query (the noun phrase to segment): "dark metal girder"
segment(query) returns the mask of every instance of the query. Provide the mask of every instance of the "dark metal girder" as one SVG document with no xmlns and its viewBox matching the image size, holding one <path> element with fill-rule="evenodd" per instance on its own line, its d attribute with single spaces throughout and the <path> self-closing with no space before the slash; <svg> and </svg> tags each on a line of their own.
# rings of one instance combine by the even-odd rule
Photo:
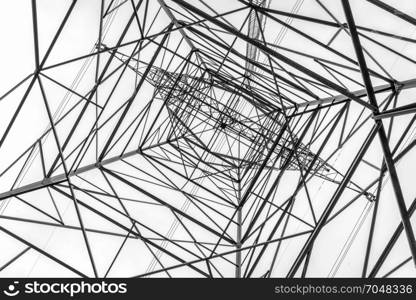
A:
<svg viewBox="0 0 416 300">
<path fill-rule="evenodd" d="M 198 15 L 222 28 L 227 31 L 267 53 L 305 74 L 318 81 L 359 103 L 364 106 L 373 111 L 375 110 L 374 105 L 368 103 L 357 97 L 352 93 L 344 88 L 340 86 L 300 64 L 277 52 L 257 41 L 250 38 L 246 35 L 216 19 L 215 18 L 183 0 L 171 0 L 174 2 Z"/>
<path fill-rule="evenodd" d="M 416 26 L 416 19 L 394 7 L 389 5 L 382 1 L 378 0 L 366 0 L 369 2 L 392 14 Z"/>
<path fill-rule="evenodd" d="M 298 107 L 303 107 L 312 105 L 325 104 L 334 104 L 345 101 L 350 99 L 343 94 L 332 97 L 324 98 L 314 101 L 302 103 L 295 105 Z M 405 81 L 399 82 L 395 85 L 403 90 L 414 88 L 416 87 L 416 77 Z M 380 93 L 388 91 L 392 91 L 396 89 L 396 87 L 389 84 L 386 84 L 373 87 L 374 93 Z M 357 90 L 351 93 L 358 97 L 362 97 L 367 95 L 366 89 Z M 289 110 L 296 106 L 291 106 L 293 107 L 288 107 Z"/>
<path fill-rule="evenodd" d="M 406 210 L 406 205 L 393 159 L 392 154 L 390 150 L 389 143 L 382 121 L 376 118 L 375 123 L 379 125 L 378 132 L 383 152 L 384 158 L 391 180 L 402 220 L 415 266 L 416 266 L 416 241 L 412 226 Z M 349 2 L 346 0 L 342 0 L 345 15 L 348 23 L 351 36 L 355 51 L 359 64 L 364 83 L 367 91 L 367 95 L 372 105 L 378 108 L 377 102 L 372 84 L 367 67 L 365 58 L 362 49 L 351 8 Z"/>
<path fill-rule="evenodd" d="M 296 259 L 288 273 L 287 277 L 294 277 L 297 271 L 319 234 L 336 205 L 342 194 L 347 185 L 355 172 L 361 161 L 363 157 L 373 141 L 380 126 L 376 124 L 372 129 L 353 161 L 340 184 L 329 202 L 321 216 L 315 228 L 312 232 Z"/>
<path fill-rule="evenodd" d="M 376 120 L 380 120 L 386 118 L 390 118 L 407 114 L 411 114 L 416 112 L 416 103 L 411 103 L 413 104 L 410 104 L 384 111 L 383 112 L 378 114 L 374 114 L 373 117 Z"/>
<path fill-rule="evenodd" d="M 404 228 L 402 223 L 400 223 L 397 227 L 396 229 L 383 250 L 380 255 L 373 267 L 368 277 L 372 278 L 376 276 L 380 269 L 382 265 L 398 240 Z M 408 216 L 411 217 L 414 213 L 416 209 L 416 199 L 414 199 L 407 212 Z"/>
</svg>

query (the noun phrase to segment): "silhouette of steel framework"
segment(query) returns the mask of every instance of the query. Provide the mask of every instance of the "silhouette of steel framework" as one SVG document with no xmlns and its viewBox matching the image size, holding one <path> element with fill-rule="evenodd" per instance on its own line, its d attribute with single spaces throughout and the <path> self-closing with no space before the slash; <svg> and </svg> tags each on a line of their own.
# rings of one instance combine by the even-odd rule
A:
<svg viewBox="0 0 416 300">
<path fill-rule="evenodd" d="M 416 190 L 411 182 L 416 161 L 414 157 L 416 105 L 413 101 L 416 89 L 416 6 L 413 1 L 341 0 L 245 1 L 192 0 L 137 0 L 65 1 L 55 17 L 58 21 L 47 23 L 46 0 L 24 2 L 31 14 L 28 36 L 32 72 L 4 90 L 0 100 L 0 237 L 6 253 L 1 261 L 0 275 L 105 277 L 109 276 L 166 277 L 201 277 L 416 276 L 416 252 L 415 229 Z M 94 28 L 79 27 L 87 1 L 95 13 Z M 46 123 L 32 122 L 34 113 Z M 93 39 L 82 38 L 87 31 L 93 32 Z"/>
</svg>

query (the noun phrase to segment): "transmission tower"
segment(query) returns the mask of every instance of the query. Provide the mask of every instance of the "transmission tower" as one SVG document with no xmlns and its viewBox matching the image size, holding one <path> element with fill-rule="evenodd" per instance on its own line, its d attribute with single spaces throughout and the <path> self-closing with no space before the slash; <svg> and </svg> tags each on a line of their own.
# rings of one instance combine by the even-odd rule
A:
<svg viewBox="0 0 416 300">
<path fill-rule="evenodd" d="M 416 277 L 416 254 L 415 227 L 416 187 L 413 181 L 416 139 L 416 2 L 399 0 L 393 6 L 381 0 L 293 0 L 289 1 L 147 0 L 70 0 L 64 1 L 28 0 L 0 3 L 2 26 L 16 29 L 2 37 L 0 81 L 0 234 L 1 248 L 0 275 L 20 277 L 262 277 Z"/>
</svg>

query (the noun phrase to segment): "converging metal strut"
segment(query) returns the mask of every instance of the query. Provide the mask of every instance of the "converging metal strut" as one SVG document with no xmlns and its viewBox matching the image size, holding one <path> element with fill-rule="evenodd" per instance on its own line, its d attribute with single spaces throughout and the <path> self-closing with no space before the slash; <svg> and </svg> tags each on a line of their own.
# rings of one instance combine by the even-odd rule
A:
<svg viewBox="0 0 416 300">
<path fill-rule="evenodd" d="M 231 0 L 227 1 L 140 0 L 60 1 L 59 6 L 50 1 L 0 1 L 0 12 L 7 12 L 7 18 L 0 18 L 0 27 L 14 29 L 0 33 L 2 41 L 0 83 L 0 243 L 4 248 L 0 274 L 4 277 L 198 277 L 204 278 L 351 277 L 416 277 L 416 245 L 415 234 L 416 186 L 413 181 L 416 143 L 416 39 L 414 34 L 416 3 L 409 1 L 356 0 L 310 1 Z"/>
</svg>

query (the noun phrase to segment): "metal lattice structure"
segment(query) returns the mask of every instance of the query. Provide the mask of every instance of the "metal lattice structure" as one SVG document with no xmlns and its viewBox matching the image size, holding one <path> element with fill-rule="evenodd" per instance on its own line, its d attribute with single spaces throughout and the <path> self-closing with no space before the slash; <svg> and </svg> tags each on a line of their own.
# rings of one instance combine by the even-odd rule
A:
<svg viewBox="0 0 416 300">
<path fill-rule="evenodd" d="M 11 34 L 0 34 L 5 47 L 1 51 L 0 144 L 0 236 L 2 253 L 0 271 L 2 276 L 163 277 L 346 277 L 416 276 L 416 254 L 415 229 L 416 189 L 413 176 L 415 166 L 416 76 L 416 5 L 415 1 L 346 0 L 240 1 L 196 0 L 131 0 L 61 1 L 20 1 L 0 10 L 10 24 Z M 23 23 L 20 13 L 27 15 Z"/>
</svg>

